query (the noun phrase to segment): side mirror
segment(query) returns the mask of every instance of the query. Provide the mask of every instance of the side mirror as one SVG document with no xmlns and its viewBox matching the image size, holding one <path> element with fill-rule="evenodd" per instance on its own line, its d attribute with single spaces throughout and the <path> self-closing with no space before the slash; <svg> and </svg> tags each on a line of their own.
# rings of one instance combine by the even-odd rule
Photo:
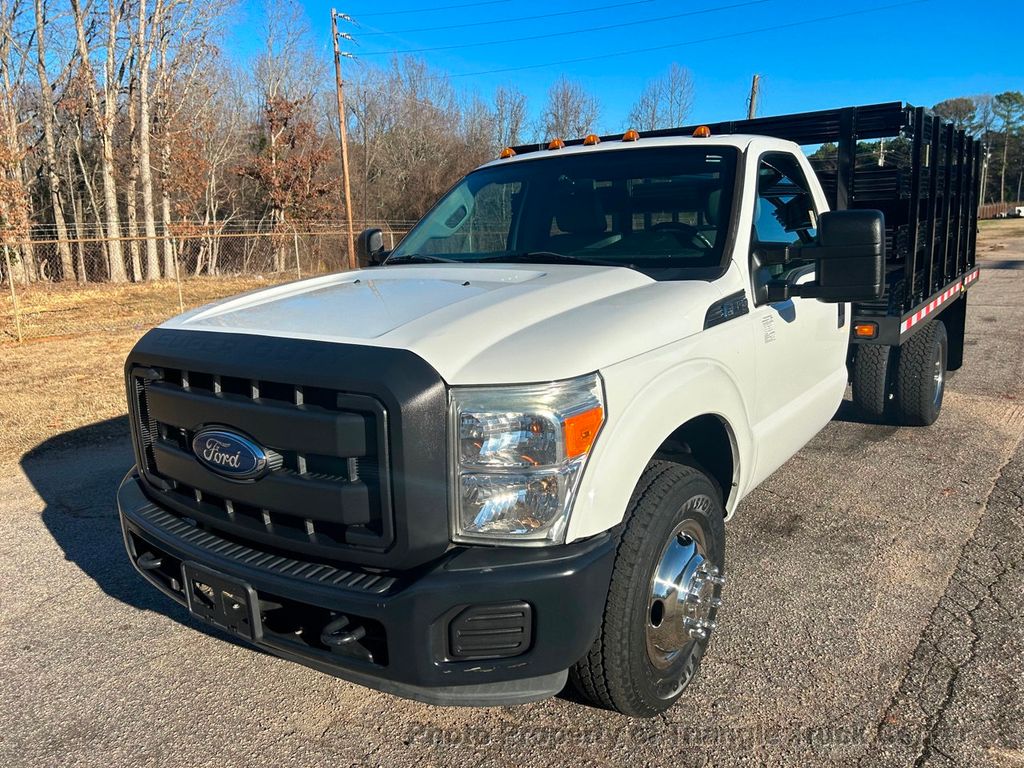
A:
<svg viewBox="0 0 1024 768">
<path fill-rule="evenodd" d="M 366 228 L 358 236 L 356 242 L 357 263 L 369 266 L 379 266 L 387 256 L 387 252 L 384 247 L 384 242 L 382 230 L 378 228 Z"/>
<path fill-rule="evenodd" d="M 875 210 L 848 210 L 824 213 L 819 217 L 817 244 L 801 247 L 801 257 L 814 257 L 816 265 L 816 281 L 800 285 L 769 283 L 769 296 L 772 301 L 798 296 L 836 303 L 879 299 L 884 290 L 885 256 L 885 230 L 883 213 Z"/>
</svg>

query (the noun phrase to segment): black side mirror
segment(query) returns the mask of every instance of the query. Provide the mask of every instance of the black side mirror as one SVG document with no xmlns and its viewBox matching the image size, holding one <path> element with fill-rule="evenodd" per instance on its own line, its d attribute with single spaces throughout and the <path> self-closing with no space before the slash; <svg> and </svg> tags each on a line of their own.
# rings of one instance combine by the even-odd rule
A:
<svg viewBox="0 0 1024 768">
<path fill-rule="evenodd" d="M 383 262 L 387 255 L 384 245 L 383 232 L 378 228 L 366 228 L 358 236 L 356 242 L 356 248 L 358 263 L 370 266 L 378 266 Z"/>
<path fill-rule="evenodd" d="M 814 258 L 816 263 L 816 281 L 800 285 L 790 285 L 783 282 L 769 283 L 769 301 L 780 301 L 795 295 L 835 303 L 879 299 L 884 291 L 885 254 L 885 226 L 882 212 L 874 210 L 847 210 L 822 213 L 819 218 L 817 244 L 802 246 L 799 256 Z"/>
</svg>

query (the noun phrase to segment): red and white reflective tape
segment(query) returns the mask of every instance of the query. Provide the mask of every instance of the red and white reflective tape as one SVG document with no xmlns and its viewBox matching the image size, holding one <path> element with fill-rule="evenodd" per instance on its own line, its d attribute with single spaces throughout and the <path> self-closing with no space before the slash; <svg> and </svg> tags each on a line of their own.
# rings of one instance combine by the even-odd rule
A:
<svg viewBox="0 0 1024 768">
<path fill-rule="evenodd" d="M 980 272 L 980 267 L 972 272 L 966 275 L 963 279 L 963 284 L 964 288 L 965 288 L 978 279 Z"/>
<path fill-rule="evenodd" d="M 957 282 L 951 286 L 902 322 L 900 326 L 900 334 L 904 333 L 937 309 L 945 302 L 958 294 L 961 290 L 961 283 Z"/>
</svg>

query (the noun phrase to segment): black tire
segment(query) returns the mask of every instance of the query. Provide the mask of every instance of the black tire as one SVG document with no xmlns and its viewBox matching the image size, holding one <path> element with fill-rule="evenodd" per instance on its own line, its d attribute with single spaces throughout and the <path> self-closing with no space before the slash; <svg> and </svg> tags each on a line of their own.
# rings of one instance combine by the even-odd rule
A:
<svg viewBox="0 0 1024 768">
<path fill-rule="evenodd" d="M 913 426 L 928 426 L 934 423 L 940 413 L 944 392 L 948 351 L 948 339 L 944 324 L 939 321 L 932 321 L 900 348 L 896 379 L 895 412 L 898 423 Z"/>
<path fill-rule="evenodd" d="M 724 570 L 725 545 L 724 514 L 720 493 L 712 480 L 698 468 L 663 461 L 651 461 L 633 492 L 618 546 L 602 624 L 597 639 L 586 656 L 570 669 L 570 681 L 581 698 L 594 705 L 632 716 L 650 717 L 669 709 L 696 674 L 713 631 L 704 639 L 689 639 L 666 669 L 658 669 L 648 655 L 647 634 L 651 610 L 649 590 L 655 570 L 678 525 L 697 525 L 704 538 L 707 560 L 720 570 Z M 721 585 L 714 586 L 714 598 L 720 595 Z"/>
<path fill-rule="evenodd" d="M 892 346 L 862 344 L 857 347 L 851 378 L 853 403 L 862 416 L 872 421 L 884 421 L 889 414 L 893 397 L 893 361 Z"/>
</svg>

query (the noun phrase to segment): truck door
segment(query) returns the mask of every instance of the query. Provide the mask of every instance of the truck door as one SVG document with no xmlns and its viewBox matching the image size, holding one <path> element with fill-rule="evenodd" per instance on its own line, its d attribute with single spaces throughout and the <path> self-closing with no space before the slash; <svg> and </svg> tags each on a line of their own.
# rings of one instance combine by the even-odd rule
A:
<svg viewBox="0 0 1024 768">
<path fill-rule="evenodd" d="M 767 282 L 780 279 L 796 284 L 814 280 L 814 262 L 795 258 L 785 263 L 775 263 L 784 246 L 813 242 L 819 208 L 801 162 L 789 152 L 765 152 L 758 161 L 754 186 L 755 201 L 750 247 L 750 269 L 754 302 L 752 321 L 757 375 L 753 408 L 758 450 L 754 482 L 764 479 L 817 433 L 833 417 L 845 391 L 848 305 L 823 303 L 813 299 L 796 298 L 772 303 L 767 298 Z"/>
</svg>

